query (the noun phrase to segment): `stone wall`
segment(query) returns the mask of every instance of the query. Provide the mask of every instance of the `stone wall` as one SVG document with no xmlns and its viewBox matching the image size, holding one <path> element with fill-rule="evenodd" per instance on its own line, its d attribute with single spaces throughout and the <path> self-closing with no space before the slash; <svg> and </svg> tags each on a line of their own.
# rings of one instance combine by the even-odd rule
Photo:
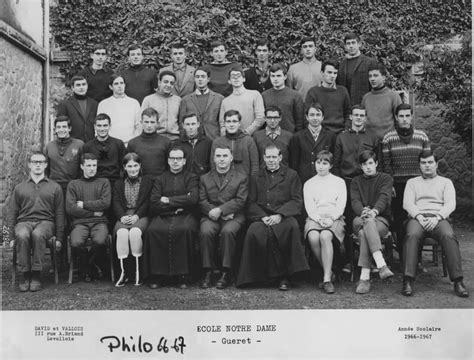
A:
<svg viewBox="0 0 474 360">
<path fill-rule="evenodd" d="M 470 215 L 466 212 L 472 211 L 472 202 L 473 198 L 472 189 L 472 174 L 471 159 L 464 146 L 457 135 L 453 134 L 451 125 L 443 121 L 441 114 L 443 107 L 439 104 L 434 104 L 430 105 L 420 105 L 416 106 L 415 115 L 415 127 L 424 130 L 427 134 L 430 140 L 433 151 L 439 158 L 439 162 L 438 169 L 440 174 L 451 179 L 455 185 L 457 196 L 457 211 L 459 215 Z"/>
<path fill-rule="evenodd" d="M 26 161 L 28 153 L 33 149 L 42 149 L 42 131 L 43 73 L 43 63 L 2 37 L 0 37 L 0 84 L 0 111 L 1 115 L 0 130 L 2 140 L 0 144 L 0 164 L 1 168 L 0 177 L 0 209 L 2 216 L 0 220 L 0 228 L 6 223 L 6 206 L 10 194 L 14 186 L 25 178 L 28 172 Z"/>
</svg>

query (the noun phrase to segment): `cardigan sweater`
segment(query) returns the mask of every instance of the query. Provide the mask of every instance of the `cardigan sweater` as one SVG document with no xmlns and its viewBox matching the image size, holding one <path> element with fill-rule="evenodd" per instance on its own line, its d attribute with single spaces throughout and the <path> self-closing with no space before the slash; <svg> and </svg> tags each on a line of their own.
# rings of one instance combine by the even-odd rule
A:
<svg viewBox="0 0 474 360">
<path fill-rule="evenodd" d="M 391 204 L 393 180 L 390 175 L 378 172 L 373 176 L 369 177 L 363 174 L 357 176 L 352 180 L 350 189 L 351 203 L 355 216 L 360 216 L 364 207 L 369 207 L 378 211 L 378 216 L 382 216 L 389 221 L 391 220 Z"/>
<path fill-rule="evenodd" d="M 404 194 L 403 203 L 403 207 L 413 219 L 416 215 L 425 213 L 439 215 L 444 219 L 449 217 L 456 207 L 456 196 L 455 189 L 451 180 L 439 175 L 432 178 L 426 178 L 419 176 L 408 180 Z"/>
<path fill-rule="evenodd" d="M 321 82 L 321 61 L 317 60 L 309 64 L 303 61 L 291 65 L 287 73 L 287 78 L 286 83 L 288 87 L 297 91 L 301 94 L 302 98 L 305 99 L 309 89 L 320 84 Z"/>
<path fill-rule="evenodd" d="M 109 209 L 111 202 L 111 193 L 112 193 L 109 181 L 104 178 L 87 178 L 82 177 L 81 179 L 72 180 L 68 185 L 66 195 L 66 212 L 71 217 L 72 225 L 90 223 L 107 223 L 107 218 L 105 212 Z M 81 208 L 77 205 L 77 201 L 83 201 L 83 208 Z M 103 212 L 102 216 L 95 216 L 93 212 Z"/>
<path fill-rule="evenodd" d="M 423 131 L 415 129 L 408 144 L 402 141 L 397 131 L 393 130 L 386 134 L 382 141 L 383 171 L 391 175 L 396 183 L 404 183 L 409 179 L 420 175 L 419 160 L 419 154 L 429 154 L 431 151 L 429 140 L 427 136 Z"/>
<path fill-rule="evenodd" d="M 179 96 L 175 95 L 165 96 L 157 92 L 144 98 L 140 112 L 150 107 L 155 109 L 158 113 L 158 126 L 157 133 L 165 135 L 172 140 L 177 138 L 179 136 L 178 117 L 181 100 Z"/>
<path fill-rule="evenodd" d="M 308 92 L 305 101 L 305 109 L 307 109 L 311 103 L 319 103 L 322 105 L 324 112 L 324 118 L 322 122 L 322 126 L 338 134 L 345 129 L 350 128 L 351 123 L 349 116 L 351 112 L 351 105 L 349 95 L 345 87 L 337 85 L 336 88 L 317 86 L 311 88 Z"/>
<path fill-rule="evenodd" d="M 294 133 L 304 128 L 304 108 L 303 99 L 300 93 L 286 86 L 282 89 L 278 90 L 272 88 L 263 92 L 262 95 L 265 107 L 266 108 L 272 105 L 277 106 L 281 109 L 281 120 L 280 124 L 281 128 L 290 132 Z"/>
<path fill-rule="evenodd" d="M 346 204 L 347 196 L 346 186 L 344 180 L 330 173 L 324 176 L 316 175 L 304 183 L 303 190 L 305 208 L 309 218 L 315 220 L 317 216 L 326 217 L 330 217 L 333 221 L 339 218 L 343 215 Z"/>
<path fill-rule="evenodd" d="M 127 96 L 119 98 L 112 96 L 101 101 L 98 106 L 97 112 L 98 114 L 103 113 L 107 114 L 111 119 L 111 126 L 109 131 L 109 135 L 119 139 L 126 143 L 135 136 L 139 134 L 138 130 L 141 118 L 140 115 L 140 103 L 135 99 Z"/>
<path fill-rule="evenodd" d="M 384 86 L 381 90 L 373 90 L 365 95 L 362 100 L 362 106 L 366 107 L 367 117 L 366 128 L 373 131 L 380 140 L 389 131 L 393 130 L 395 125 L 395 111 L 398 105 L 402 103 L 401 97 L 394 91 Z"/>
<path fill-rule="evenodd" d="M 120 73 L 124 80 L 126 85 L 125 89 L 125 93 L 130 97 L 135 99 L 141 104 L 144 98 L 149 95 L 153 94 L 157 86 L 157 74 L 155 70 L 150 68 L 146 67 L 142 64 L 137 66 L 130 66 Z"/>
<path fill-rule="evenodd" d="M 379 142 L 376 136 L 372 132 L 365 129 L 358 131 L 356 131 L 351 128 L 344 131 L 337 136 L 335 144 L 334 155 L 334 165 L 332 171 L 335 175 L 345 178 L 352 178 L 362 173 L 358 158 L 360 153 L 364 150 L 371 150 L 375 152 L 379 159 Z"/>
<path fill-rule="evenodd" d="M 144 176 L 141 180 L 140 187 L 138 193 L 138 197 L 136 203 L 135 210 L 134 214 L 141 218 L 148 216 L 149 210 L 149 205 L 150 197 L 153 186 L 153 178 L 150 176 Z M 120 220 L 120 218 L 126 214 L 127 208 L 127 203 L 125 195 L 125 184 L 124 179 L 119 179 L 121 180 L 116 181 L 113 191 L 112 204 L 112 208 L 117 219 Z"/>
<path fill-rule="evenodd" d="M 245 81 L 244 85 L 246 89 L 260 91 L 258 92 L 262 93 L 267 90 L 272 88 L 272 85 L 269 74 L 266 81 L 262 83 L 259 76 L 258 75 L 255 67 L 252 67 L 245 71 Z"/>
<path fill-rule="evenodd" d="M 257 90 L 248 90 L 243 87 L 237 90 L 234 90 L 232 94 L 223 99 L 220 110 L 219 119 L 221 130 L 221 135 L 225 134 L 224 117 L 224 113 L 229 110 L 238 110 L 242 117 L 240 127 L 241 129 L 251 135 L 263 125 L 265 121 L 264 118 L 264 104 L 262 96 Z"/>
<path fill-rule="evenodd" d="M 149 134 L 143 133 L 129 141 L 127 148 L 127 152 L 134 152 L 138 154 L 142 161 L 142 171 L 143 175 L 151 175 L 156 176 L 162 174 L 166 168 L 167 162 L 167 152 L 172 142 L 166 137 L 157 133 Z"/>
</svg>

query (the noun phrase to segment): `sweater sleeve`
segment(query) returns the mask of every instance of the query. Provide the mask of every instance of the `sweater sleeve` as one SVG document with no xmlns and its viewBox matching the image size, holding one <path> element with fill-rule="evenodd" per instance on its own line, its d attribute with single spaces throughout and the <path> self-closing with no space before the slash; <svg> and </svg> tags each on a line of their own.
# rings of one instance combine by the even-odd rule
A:
<svg viewBox="0 0 474 360">
<path fill-rule="evenodd" d="M 351 121 L 350 117 L 351 113 L 351 102 L 350 97 L 348 91 L 345 87 L 343 87 L 344 91 L 344 102 L 343 107 L 344 105 L 344 110 L 345 128 L 347 129 L 351 128 Z"/>
<path fill-rule="evenodd" d="M 351 204 L 353 211 L 356 216 L 360 216 L 364 207 L 359 187 L 358 185 L 359 177 L 355 177 L 351 182 L 351 193 L 350 191 L 351 199 Z"/>
<path fill-rule="evenodd" d="M 308 217 L 314 220 L 319 214 L 318 213 L 314 197 L 315 190 L 314 192 L 313 188 L 318 184 L 312 184 L 314 183 L 309 180 L 307 181 L 306 181 L 303 187 L 303 193 L 304 203 L 305 209 L 308 215 Z"/>
<path fill-rule="evenodd" d="M 439 211 L 439 215 L 444 219 L 448 218 L 453 211 L 455 210 L 456 206 L 456 195 L 454 186 L 451 180 L 447 179 L 443 191 L 443 199 L 444 203 L 440 210 Z"/>
<path fill-rule="evenodd" d="M 343 215 L 345 208 L 347 200 L 347 191 L 344 180 L 340 178 L 336 177 L 337 179 L 337 183 L 335 180 L 334 184 L 336 185 L 337 191 L 336 205 L 331 214 L 332 219 L 335 220 L 339 218 Z"/>
<path fill-rule="evenodd" d="M 295 132 L 296 132 L 303 129 L 305 125 L 304 123 L 305 121 L 305 116 L 304 118 L 305 111 L 304 102 L 302 97 L 301 94 L 297 93 L 295 95 L 295 100 L 293 106 L 293 114 L 295 121 L 295 128 L 296 126 Z"/>
<path fill-rule="evenodd" d="M 261 95 L 258 91 L 254 90 L 252 91 L 254 94 L 253 99 L 254 119 L 250 126 L 245 129 L 245 132 L 251 135 L 262 126 L 265 120 L 264 117 L 264 104 L 263 99 Z"/>
<path fill-rule="evenodd" d="M 105 181 L 99 184 L 100 187 L 99 192 L 99 198 L 95 200 L 84 201 L 84 208 L 93 212 L 98 211 L 104 211 L 110 208 L 111 200 L 111 193 L 112 193 L 110 184 L 109 180 L 104 178 Z"/>
<path fill-rule="evenodd" d="M 77 191 L 78 190 L 74 180 L 68 184 L 66 194 L 66 213 L 74 218 L 89 218 L 94 216 L 93 211 L 87 210 L 76 205 L 79 197 Z"/>
<path fill-rule="evenodd" d="M 412 218 L 415 218 L 420 212 L 415 202 L 416 201 L 415 190 L 415 184 L 414 180 L 417 178 L 413 178 L 408 180 L 405 188 L 403 199 L 403 207 L 408 213 Z"/>
<path fill-rule="evenodd" d="M 393 176 L 392 166 L 391 166 L 390 145 L 387 136 L 385 136 L 382 141 L 381 145 L 382 161 L 382 166 L 383 172 L 384 172 Z"/>
<path fill-rule="evenodd" d="M 381 182 L 379 183 L 378 196 L 373 208 L 377 210 L 380 215 L 383 212 L 390 206 L 391 200 L 391 196 L 393 184 L 393 180 L 391 176 L 388 175 L 381 177 Z M 385 175 L 384 173 L 380 175 Z"/>
</svg>

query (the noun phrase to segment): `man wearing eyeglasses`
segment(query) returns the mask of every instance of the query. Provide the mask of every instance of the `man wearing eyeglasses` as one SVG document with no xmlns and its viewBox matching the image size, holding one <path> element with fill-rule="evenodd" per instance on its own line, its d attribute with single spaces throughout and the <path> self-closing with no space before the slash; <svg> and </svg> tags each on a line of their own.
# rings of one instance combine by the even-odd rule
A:
<svg viewBox="0 0 474 360">
<path fill-rule="evenodd" d="M 8 216 L 9 232 L 15 237 L 19 271 L 23 273 L 23 279 L 18 287 L 21 292 L 41 290 L 40 274 L 43 267 L 46 241 L 54 235 L 56 236 L 56 250 L 60 251 L 63 238 L 65 220 L 64 207 L 64 197 L 60 186 L 45 176 L 45 170 L 47 166 L 47 158 L 42 152 L 35 152 L 29 157 L 28 167 L 30 171 L 29 178 L 16 186 L 12 194 Z M 31 250 L 34 256 L 30 259 Z"/>
<path fill-rule="evenodd" d="M 110 78 L 113 73 L 113 71 L 104 66 L 107 59 L 107 51 L 105 46 L 101 44 L 97 44 L 92 50 L 90 54 L 92 61 L 91 65 L 86 67 L 77 74 L 85 77 L 88 84 L 87 96 L 88 96 L 99 102 L 111 96 L 112 96 L 112 90 L 108 87 Z"/>
<path fill-rule="evenodd" d="M 184 151 L 181 147 L 177 146 L 171 148 L 168 154 L 168 161 L 169 169 L 155 179 L 150 201 L 150 216 L 153 217 L 145 235 L 144 254 L 144 264 L 145 276 L 149 277 L 148 283 L 150 288 L 154 289 L 158 288 L 165 277 L 170 277 L 177 283 L 179 288 L 185 289 L 193 256 L 194 240 L 197 236 L 198 222 L 194 215 L 198 202 L 198 187 L 199 181 L 198 176 L 184 169 L 185 162 Z"/>
<path fill-rule="evenodd" d="M 233 90 L 231 94 L 222 101 L 219 120 L 221 131 L 221 135 L 225 135 L 224 115 L 227 110 L 237 110 L 241 115 L 241 121 L 240 128 L 247 134 L 251 135 L 263 125 L 264 121 L 264 104 L 262 96 L 257 90 L 249 90 L 244 87 L 245 78 L 243 69 L 239 67 L 232 67 L 228 74 L 228 81 Z"/>
</svg>

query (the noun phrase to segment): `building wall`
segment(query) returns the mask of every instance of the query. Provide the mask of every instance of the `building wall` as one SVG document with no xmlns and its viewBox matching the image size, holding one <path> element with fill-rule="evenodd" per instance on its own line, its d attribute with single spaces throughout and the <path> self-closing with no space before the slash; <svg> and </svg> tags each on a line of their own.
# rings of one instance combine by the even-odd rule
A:
<svg viewBox="0 0 474 360">
<path fill-rule="evenodd" d="M 26 162 L 27 156 L 30 151 L 36 149 L 40 150 L 42 146 L 42 137 L 43 69 L 43 63 L 2 37 L 0 37 L 0 86 L 0 131 L 2 140 L 0 144 L 0 203 L 0 209 L 2 216 L 0 220 L 0 227 L 6 223 L 6 205 L 10 194 L 14 186 L 25 178 L 28 172 Z"/>
</svg>

